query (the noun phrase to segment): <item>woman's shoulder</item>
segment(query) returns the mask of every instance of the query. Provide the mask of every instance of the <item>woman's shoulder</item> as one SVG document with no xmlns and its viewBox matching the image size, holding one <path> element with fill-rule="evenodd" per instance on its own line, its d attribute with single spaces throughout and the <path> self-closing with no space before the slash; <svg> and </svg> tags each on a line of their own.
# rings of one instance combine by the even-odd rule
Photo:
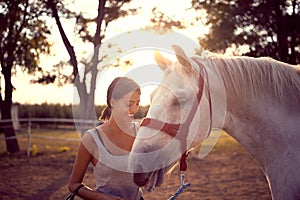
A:
<svg viewBox="0 0 300 200">
<path fill-rule="evenodd" d="M 85 131 L 84 130 L 84 134 L 88 133 L 90 135 L 97 134 L 102 131 L 101 128 L 102 130 L 105 126 L 105 123 L 100 123 L 96 125 L 96 126 Z"/>
<path fill-rule="evenodd" d="M 93 133 L 89 130 L 85 131 L 81 139 L 83 142 L 89 142 L 93 140 L 94 140 L 92 134 Z"/>
<path fill-rule="evenodd" d="M 95 142 L 95 137 L 93 136 L 93 132 L 91 130 L 87 130 L 87 132 L 86 130 L 81 138 L 81 144 L 83 144 L 86 149 L 90 152 L 94 152 L 97 147 L 96 140 Z"/>
<path fill-rule="evenodd" d="M 82 141 L 88 141 L 86 142 L 95 141 L 95 137 L 97 137 L 98 133 L 101 129 L 100 127 L 103 125 L 100 125 L 94 128 L 89 129 L 85 131 L 82 137 Z"/>
</svg>

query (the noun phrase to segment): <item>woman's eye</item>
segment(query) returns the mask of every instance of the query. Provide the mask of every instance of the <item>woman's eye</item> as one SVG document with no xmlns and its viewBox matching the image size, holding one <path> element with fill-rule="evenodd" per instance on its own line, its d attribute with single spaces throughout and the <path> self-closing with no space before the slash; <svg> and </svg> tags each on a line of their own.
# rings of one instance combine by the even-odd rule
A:
<svg viewBox="0 0 300 200">
<path fill-rule="evenodd" d="M 131 102 L 129 103 L 127 103 L 126 106 L 128 107 L 132 107 L 134 105 L 139 106 L 140 102 L 135 103 Z"/>
</svg>

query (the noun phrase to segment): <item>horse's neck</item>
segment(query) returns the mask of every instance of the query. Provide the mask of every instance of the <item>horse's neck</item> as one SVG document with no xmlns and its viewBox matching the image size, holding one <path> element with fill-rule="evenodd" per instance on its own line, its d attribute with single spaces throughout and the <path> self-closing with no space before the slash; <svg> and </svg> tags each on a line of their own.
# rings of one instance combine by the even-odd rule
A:
<svg viewBox="0 0 300 200">
<path fill-rule="evenodd" d="M 290 100 L 289 102 L 284 103 L 274 97 L 272 92 L 266 93 L 262 96 L 260 92 L 250 90 L 255 87 L 244 88 L 242 87 L 247 87 L 247 84 L 242 84 L 241 90 L 246 90 L 249 95 L 239 95 L 239 91 L 233 88 L 235 85 L 239 85 L 241 83 L 232 83 L 232 81 L 236 81 L 236 79 L 225 79 L 229 76 L 235 76 L 222 69 L 223 65 L 219 62 L 218 69 L 213 61 L 206 61 L 205 66 L 209 66 L 207 69 L 209 75 L 210 89 L 213 105 L 213 127 L 223 129 L 245 147 L 263 167 L 264 163 L 264 157 L 270 158 L 276 155 L 266 155 L 270 149 L 294 138 L 300 137 L 299 131 L 300 129 L 300 114 L 299 99 L 295 101 Z M 277 149 L 272 151 L 281 153 L 286 145 L 275 148 Z M 252 97 L 255 93 L 257 97 Z M 223 70 L 222 74 L 219 72 Z"/>
<path fill-rule="evenodd" d="M 300 150 L 300 136 L 299 132 L 300 128 L 300 111 L 299 102 L 300 98 L 294 98 L 284 103 L 274 99 L 272 92 L 266 93 L 263 97 L 259 95 L 255 98 L 250 97 L 245 99 L 245 95 L 239 95 L 228 83 L 223 85 L 215 78 L 219 76 L 214 70 L 209 70 L 210 88 L 213 104 L 213 121 L 218 121 L 213 123 L 215 128 L 221 128 L 238 141 L 252 156 L 262 168 L 268 178 L 275 199 L 293 199 L 299 189 L 300 181 L 300 176 L 294 174 L 299 174 L 300 162 L 299 156 Z M 220 94 L 225 87 L 226 101 L 225 107 L 224 102 L 220 101 Z M 287 91 L 285 94 L 289 96 L 294 96 Z M 225 112 L 221 111 L 225 108 Z"/>
<path fill-rule="evenodd" d="M 277 104 L 277 106 L 273 105 L 262 104 L 258 101 L 255 106 L 245 107 L 246 106 L 239 102 L 228 104 L 224 126 L 224 130 L 241 144 L 252 156 L 263 170 L 268 179 L 273 195 L 280 199 L 292 199 L 296 191 L 299 191 L 300 177 L 296 175 L 300 166 L 300 161 L 299 157 L 300 149 L 300 135 L 299 133 L 300 127 L 299 123 L 300 119 L 300 112 L 297 110 L 289 116 L 287 112 Z"/>
</svg>

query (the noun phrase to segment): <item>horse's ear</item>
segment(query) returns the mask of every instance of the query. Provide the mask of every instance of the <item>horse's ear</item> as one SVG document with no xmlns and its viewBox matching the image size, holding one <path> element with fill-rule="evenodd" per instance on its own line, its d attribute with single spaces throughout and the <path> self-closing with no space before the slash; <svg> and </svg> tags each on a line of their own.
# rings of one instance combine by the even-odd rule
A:
<svg viewBox="0 0 300 200">
<path fill-rule="evenodd" d="M 177 59 L 181 65 L 185 67 L 185 70 L 186 68 L 189 72 L 192 67 L 190 61 L 189 63 L 189 59 L 186 55 L 182 48 L 176 45 L 172 45 L 173 50 L 174 49 Z"/>
<path fill-rule="evenodd" d="M 171 66 L 172 61 L 165 57 L 161 55 L 161 53 L 159 51 L 155 51 L 154 53 L 154 57 L 156 62 L 160 68 L 164 71 L 170 64 Z"/>
</svg>

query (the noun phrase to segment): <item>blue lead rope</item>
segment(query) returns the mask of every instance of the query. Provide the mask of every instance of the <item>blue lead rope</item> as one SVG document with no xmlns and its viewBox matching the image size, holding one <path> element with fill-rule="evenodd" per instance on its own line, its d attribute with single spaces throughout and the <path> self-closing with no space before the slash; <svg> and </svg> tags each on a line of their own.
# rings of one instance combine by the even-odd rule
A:
<svg viewBox="0 0 300 200">
<path fill-rule="evenodd" d="M 178 196 L 181 193 L 188 187 L 192 184 L 188 183 L 185 183 L 185 172 L 187 169 L 187 164 L 186 159 L 189 153 L 190 152 L 185 151 L 181 158 L 180 163 L 179 178 L 180 176 L 180 186 L 174 195 L 169 198 L 168 200 L 175 200 Z"/>
<path fill-rule="evenodd" d="M 184 191 L 184 189 L 185 189 L 191 185 L 190 183 L 186 183 L 186 184 L 181 185 L 174 195 L 169 198 L 168 200 L 175 200 L 178 196 L 178 195 Z"/>
</svg>

